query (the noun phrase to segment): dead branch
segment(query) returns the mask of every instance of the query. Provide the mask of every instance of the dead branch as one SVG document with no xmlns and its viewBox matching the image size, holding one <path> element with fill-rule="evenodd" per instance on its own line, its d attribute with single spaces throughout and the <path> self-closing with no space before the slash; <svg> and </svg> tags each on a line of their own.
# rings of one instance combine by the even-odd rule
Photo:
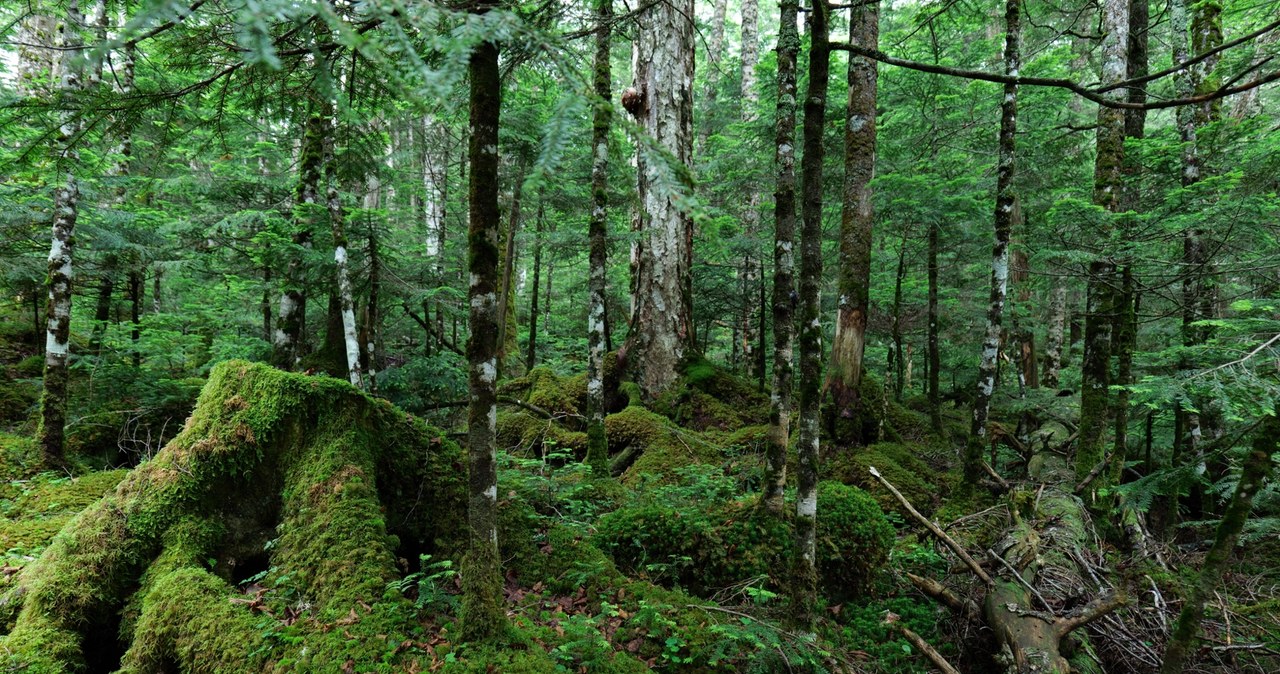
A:
<svg viewBox="0 0 1280 674">
<path fill-rule="evenodd" d="M 1087 474 L 1085 478 L 1074 487 L 1073 492 L 1078 495 L 1082 493 L 1096 478 L 1102 474 L 1110 463 L 1112 456 L 1107 456 L 1100 462 Z"/>
<path fill-rule="evenodd" d="M 874 466 L 869 466 L 869 472 L 887 488 L 913 517 L 922 524 L 936 537 L 962 559 L 968 567 L 985 585 L 989 586 L 993 585 L 993 580 L 969 554 L 953 539 L 934 523 L 917 511 L 907 499 L 889 482 L 884 478 Z"/>
<path fill-rule="evenodd" d="M 940 670 L 945 674 L 961 674 L 958 670 L 920 636 L 899 622 L 899 616 L 889 611 L 886 616 L 885 623 L 895 628 L 915 647 L 920 651 Z"/>
<path fill-rule="evenodd" d="M 931 598 L 945 605 L 957 613 L 971 620 L 977 620 L 981 614 L 978 606 L 972 599 L 962 598 L 949 588 L 937 581 L 919 576 L 908 572 L 905 576 L 915 587 Z"/>
<path fill-rule="evenodd" d="M 1104 616 L 1114 611 L 1127 603 L 1127 599 L 1122 593 L 1111 591 L 1091 601 L 1078 611 L 1068 616 L 1061 617 L 1054 622 L 1054 627 L 1060 639 L 1076 629 Z"/>
</svg>

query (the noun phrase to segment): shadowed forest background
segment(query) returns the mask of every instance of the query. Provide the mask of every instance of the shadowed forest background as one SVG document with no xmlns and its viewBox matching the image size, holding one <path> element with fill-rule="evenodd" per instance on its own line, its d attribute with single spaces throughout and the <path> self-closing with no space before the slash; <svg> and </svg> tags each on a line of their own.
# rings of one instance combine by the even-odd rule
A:
<svg viewBox="0 0 1280 674">
<path fill-rule="evenodd" d="M 1272 672 L 1280 668 L 1280 489 L 1272 478 L 1280 434 L 1280 6 L 1275 0 L 1007 0 L 455 2 L 377 0 L 5 0 L 0 14 L 0 670 L 19 672 L 1201 672 Z"/>
</svg>

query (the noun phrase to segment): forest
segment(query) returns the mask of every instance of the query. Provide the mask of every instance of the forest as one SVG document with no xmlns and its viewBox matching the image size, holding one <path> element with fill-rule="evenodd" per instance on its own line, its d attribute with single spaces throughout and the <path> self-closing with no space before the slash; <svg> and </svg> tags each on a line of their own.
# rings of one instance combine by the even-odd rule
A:
<svg viewBox="0 0 1280 674">
<path fill-rule="evenodd" d="M 1170 674 L 1280 671 L 1280 305 L 1280 0 L 0 0 L 0 671 L 44 674 L 305 672 L 586 673 L 684 672 Z"/>
</svg>

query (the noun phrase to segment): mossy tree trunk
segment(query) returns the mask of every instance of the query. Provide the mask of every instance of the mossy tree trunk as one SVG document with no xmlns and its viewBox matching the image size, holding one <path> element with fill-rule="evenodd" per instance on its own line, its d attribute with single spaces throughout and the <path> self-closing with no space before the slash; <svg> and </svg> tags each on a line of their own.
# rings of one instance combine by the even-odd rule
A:
<svg viewBox="0 0 1280 674">
<path fill-rule="evenodd" d="M 690 163 L 692 139 L 692 85 L 694 73 L 693 0 L 675 0 L 650 7 L 639 16 L 635 59 L 637 100 L 633 106 L 647 137 L 639 153 L 637 170 L 641 212 L 640 254 L 634 274 L 635 306 L 626 348 L 628 368 L 647 397 L 656 397 L 677 381 L 679 362 L 696 348 L 692 311 L 692 218 L 682 205 L 681 194 L 691 189 Z"/>
<path fill-rule="evenodd" d="M 1110 407 L 1112 339 L 1115 309 L 1113 288 L 1117 287 L 1116 264 L 1109 250 L 1104 250 L 1090 264 L 1087 285 L 1087 307 L 1085 321 L 1085 351 L 1082 365 L 1080 435 L 1075 464 L 1076 478 L 1081 481 L 1103 460 Z M 1099 106 L 1097 120 L 1094 203 L 1114 214 L 1122 208 L 1125 118 L 1123 109 Z M 1129 16 L 1129 0 L 1105 0 L 1102 6 L 1102 58 L 1100 82 L 1104 87 L 1125 79 L 1127 64 Z M 1109 246 L 1112 233 L 1110 225 L 1098 237 L 1104 246 Z M 1108 480 L 1094 480 L 1094 491 L 1105 486 Z M 1106 95 L 1119 98 L 1123 92 L 1114 91 Z"/>
<path fill-rule="evenodd" d="M 828 6 L 824 0 L 813 0 L 809 17 L 810 49 L 809 84 L 804 103 L 803 154 L 802 162 L 803 188 L 800 276 L 799 357 L 800 372 L 799 391 L 798 486 L 796 512 L 796 550 L 791 580 L 791 596 L 793 619 L 802 629 L 812 630 L 816 617 L 814 610 L 817 598 L 816 537 L 818 464 L 820 445 L 819 419 L 821 408 L 822 362 L 820 289 L 822 281 L 823 135 L 829 76 Z"/>
<path fill-rule="evenodd" d="M 987 445 L 987 425 L 990 406 L 996 383 L 996 371 L 1001 344 L 1003 316 L 1009 277 L 1009 244 L 1018 206 L 1013 184 L 1016 164 L 1017 102 L 1018 89 L 1016 84 L 1004 84 L 998 147 L 997 186 L 989 297 L 986 332 L 981 351 L 972 421 L 964 462 L 964 484 L 969 487 L 975 486 L 983 472 L 981 465 L 983 448 Z M 1005 75 L 1017 77 L 1020 67 L 1020 0 L 1009 0 L 1006 4 L 1006 40 L 1004 56 Z"/>
<path fill-rule="evenodd" d="M 74 109 L 63 112 L 53 158 L 61 183 L 53 190 L 51 247 L 48 259 L 45 356 L 40 404 L 41 415 L 37 434 L 43 461 L 52 468 L 64 463 L 65 430 L 69 372 L 68 366 L 73 283 L 74 279 L 73 258 L 76 225 L 79 214 L 80 187 L 76 172 L 79 156 L 76 146 L 82 127 L 82 117 Z M 82 62 L 84 17 L 76 0 L 67 4 L 65 19 L 60 26 L 61 72 L 60 88 L 65 95 L 72 95 L 82 87 Z"/>
<path fill-rule="evenodd" d="M 752 243 L 742 258 L 739 272 L 743 282 L 739 326 L 741 333 L 743 372 L 763 383 L 765 358 L 763 347 L 762 321 L 757 320 L 757 310 L 763 311 L 763 302 L 757 302 L 756 297 L 763 293 L 762 266 L 758 258 L 756 246 Z M 758 101 L 755 71 L 758 59 L 758 0 L 743 0 L 741 8 L 741 72 L 740 101 L 742 122 L 749 123 L 755 120 Z M 759 234 L 761 194 L 752 180 L 742 217 L 742 233 L 753 243 Z"/>
<path fill-rule="evenodd" d="M 295 369 L 306 350 L 304 340 L 307 293 L 305 257 L 311 249 L 314 229 L 320 220 L 319 187 L 324 161 L 324 147 L 328 124 L 323 115 L 314 113 L 307 119 L 299 162 L 299 180 L 294 202 L 292 240 L 294 247 L 287 266 L 273 340 L 273 363 L 285 370 Z"/>
<path fill-rule="evenodd" d="M 354 309 L 354 301 L 348 261 L 348 243 L 345 224 L 346 217 L 342 203 L 337 172 L 337 161 L 335 147 L 336 120 L 331 112 L 327 116 L 330 121 L 324 144 L 324 155 L 326 187 L 326 203 L 334 245 L 335 271 L 345 358 L 350 383 L 358 388 L 364 388 L 364 377 L 361 364 L 360 347 Z"/>
<path fill-rule="evenodd" d="M 833 419 L 858 419 L 860 406 L 859 393 L 862 376 L 869 303 L 872 232 L 874 221 L 871 181 L 874 177 L 876 146 L 876 109 L 878 64 L 874 60 L 850 54 L 848 68 L 848 105 L 844 128 L 844 163 L 843 198 L 840 230 L 837 314 L 833 342 L 828 365 L 826 389 L 831 398 Z M 850 17 L 850 39 L 857 46 L 877 50 L 879 33 L 879 4 L 870 3 L 852 7 Z M 861 424 L 834 422 L 832 440 L 839 447 L 861 441 Z"/>
<path fill-rule="evenodd" d="M 941 435 L 943 431 L 941 412 L 940 385 L 939 303 L 939 225 L 935 218 L 929 221 L 927 237 L 927 275 L 928 279 L 927 304 L 926 393 L 931 427 L 935 434 Z"/>
<path fill-rule="evenodd" d="M 1280 408 L 1276 408 L 1276 415 L 1266 419 L 1256 432 L 1252 449 L 1245 459 L 1240 478 L 1230 503 L 1218 526 L 1212 546 L 1184 604 L 1165 653 L 1160 674 L 1178 674 L 1186 670 L 1186 665 L 1191 655 L 1194 640 L 1204 616 L 1206 603 L 1219 587 L 1241 532 L 1251 511 L 1254 498 L 1271 472 L 1273 457 L 1280 449 Z"/>
<path fill-rule="evenodd" d="M 793 312 L 795 307 L 794 260 L 794 242 L 796 222 L 795 134 L 796 114 L 796 64 L 800 43 L 797 27 L 799 0 L 781 0 L 777 52 L 777 97 L 775 127 L 775 163 L 777 172 L 775 196 L 774 267 L 772 306 L 774 339 L 773 372 L 763 503 L 768 510 L 776 514 L 782 514 L 786 481 L 793 384 Z"/>
<path fill-rule="evenodd" d="M 466 349 L 469 366 L 470 405 L 468 412 L 468 464 L 469 478 L 468 513 L 469 547 L 463 570 L 463 596 L 462 637 L 468 641 L 491 641 L 503 635 L 506 620 L 503 606 L 501 560 L 498 553 L 497 526 L 497 484 L 495 439 L 497 410 L 498 342 L 501 317 L 498 312 L 499 252 L 498 153 L 501 92 L 498 45 L 486 41 L 477 46 L 470 59 L 470 112 L 468 269 L 470 276 L 469 299 L 469 335 Z M 482 3 L 477 11 L 485 13 L 493 6 Z"/>
<path fill-rule="evenodd" d="M 605 428 L 604 363 L 606 351 L 607 233 L 609 139 L 612 116 L 610 50 L 613 0 L 596 0 L 596 48 L 594 68 L 594 91 L 596 98 L 593 115 L 592 160 L 592 209 L 588 227 L 589 248 L 588 309 L 588 357 L 586 410 L 588 443 L 587 462 L 595 477 L 607 477 L 609 473 L 608 446 Z"/>
</svg>

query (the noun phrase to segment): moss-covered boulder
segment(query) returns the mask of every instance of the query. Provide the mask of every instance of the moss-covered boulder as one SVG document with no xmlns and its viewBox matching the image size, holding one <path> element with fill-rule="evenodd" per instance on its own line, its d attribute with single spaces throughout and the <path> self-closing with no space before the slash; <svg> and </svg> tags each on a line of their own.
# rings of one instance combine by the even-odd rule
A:
<svg viewBox="0 0 1280 674">
<path fill-rule="evenodd" d="M 831 479 L 860 488 L 871 494 L 885 511 L 896 512 L 902 508 L 889 491 L 870 475 L 869 469 L 873 466 L 917 508 L 926 513 L 930 513 L 941 504 L 942 498 L 952 491 L 950 475 L 936 471 L 918 453 L 920 447 L 887 442 L 837 452 L 825 468 L 825 472 Z"/>
<path fill-rule="evenodd" d="M 692 356 L 681 363 L 681 376 L 678 382 L 653 403 L 654 409 L 683 427 L 701 431 L 712 429 L 731 430 L 746 426 L 766 424 L 768 420 L 769 399 L 753 381 L 738 376 L 698 356 Z"/>
<path fill-rule="evenodd" d="M 233 361 L 216 366 L 184 431 L 153 458 L 132 471 L 112 491 L 72 519 L 0 599 L 7 619 L 1 645 L 9 668 L 37 672 L 120 671 L 124 672 L 365 671 L 376 663 L 401 664 L 414 656 L 412 604 L 387 586 L 399 577 L 397 555 L 450 554 L 462 538 L 465 469 L 459 448 L 431 428 L 335 379 L 284 373 L 265 366 Z"/>
</svg>

